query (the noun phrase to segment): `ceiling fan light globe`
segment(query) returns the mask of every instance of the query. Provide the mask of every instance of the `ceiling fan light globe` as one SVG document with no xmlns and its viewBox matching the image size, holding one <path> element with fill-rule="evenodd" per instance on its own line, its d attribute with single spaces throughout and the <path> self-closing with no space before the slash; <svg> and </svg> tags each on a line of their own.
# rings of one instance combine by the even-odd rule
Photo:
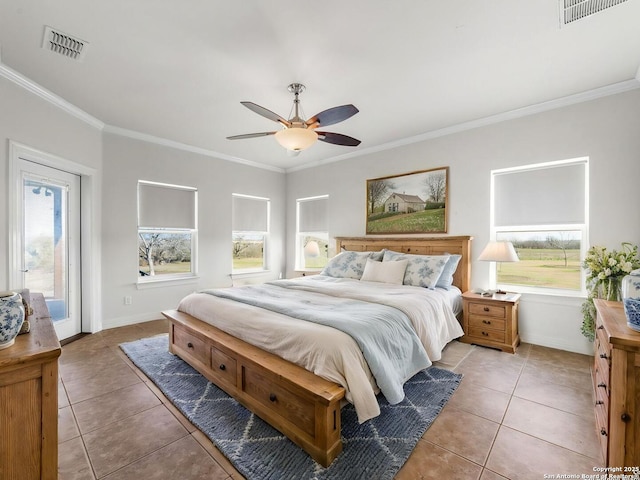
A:
<svg viewBox="0 0 640 480">
<path fill-rule="evenodd" d="M 318 137 L 317 133 L 311 129 L 303 128 L 286 128 L 275 133 L 275 137 L 279 144 L 287 150 L 298 151 L 304 150 L 312 145 L 317 141 Z"/>
</svg>

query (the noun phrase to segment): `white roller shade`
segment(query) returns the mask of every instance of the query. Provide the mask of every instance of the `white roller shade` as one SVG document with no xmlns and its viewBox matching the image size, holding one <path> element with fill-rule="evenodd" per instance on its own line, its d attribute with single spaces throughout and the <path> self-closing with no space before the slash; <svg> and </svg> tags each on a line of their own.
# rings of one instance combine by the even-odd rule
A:
<svg viewBox="0 0 640 480">
<path fill-rule="evenodd" d="M 302 199 L 298 201 L 298 219 L 299 223 L 298 228 L 299 232 L 328 232 L 328 197 L 318 197 L 311 199 Z"/>
<path fill-rule="evenodd" d="M 496 227 L 523 225 L 576 224 L 585 224 L 585 162 L 564 164 L 540 168 L 521 170 L 495 174 L 494 179 L 494 210 L 495 214 L 494 223 Z"/>
<path fill-rule="evenodd" d="M 196 229 L 196 200 L 197 190 L 193 188 L 158 184 L 143 182 L 138 182 L 138 228 Z"/>
<path fill-rule="evenodd" d="M 269 207 L 269 199 L 233 194 L 232 201 L 232 231 L 239 231 L 268 232 Z"/>
</svg>

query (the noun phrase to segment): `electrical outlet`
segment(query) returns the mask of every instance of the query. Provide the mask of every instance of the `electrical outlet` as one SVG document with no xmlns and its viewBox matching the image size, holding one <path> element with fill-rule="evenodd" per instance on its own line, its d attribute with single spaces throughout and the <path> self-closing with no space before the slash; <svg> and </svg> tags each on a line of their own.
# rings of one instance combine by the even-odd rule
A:
<svg viewBox="0 0 640 480">
<path fill-rule="evenodd" d="M 130 296 L 125 296 L 124 299 L 124 304 L 127 305 L 131 305 L 132 303 L 132 297 Z"/>
</svg>

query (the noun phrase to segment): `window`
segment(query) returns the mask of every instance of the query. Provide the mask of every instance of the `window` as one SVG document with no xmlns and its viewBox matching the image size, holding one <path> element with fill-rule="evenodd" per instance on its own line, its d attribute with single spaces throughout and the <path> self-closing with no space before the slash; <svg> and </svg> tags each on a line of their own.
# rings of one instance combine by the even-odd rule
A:
<svg viewBox="0 0 640 480">
<path fill-rule="evenodd" d="M 318 196 L 298 199 L 296 203 L 296 270 L 305 271 L 320 270 L 325 267 L 330 256 L 327 207 L 328 203 L 328 195 Z"/>
<path fill-rule="evenodd" d="M 588 205 L 588 158 L 539 164 L 522 167 L 492 171 L 492 238 L 501 241 L 512 241 L 521 261 L 513 263 L 500 263 L 492 273 L 500 289 L 518 285 L 518 291 L 542 291 L 558 293 L 585 293 L 585 278 L 581 268 L 581 262 L 586 252 Z"/>
<path fill-rule="evenodd" d="M 142 181 L 138 181 L 138 210 L 139 282 L 170 279 L 196 275 L 197 213 L 197 188 Z"/>
<path fill-rule="evenodd" d="M 268 244 L 269 228 L 270 200 L 266 198 L 237 194 L 232 194 L 232 268 L 234 273 L 244 273 L 267 270 L 266 258 Z"/>
</svg>

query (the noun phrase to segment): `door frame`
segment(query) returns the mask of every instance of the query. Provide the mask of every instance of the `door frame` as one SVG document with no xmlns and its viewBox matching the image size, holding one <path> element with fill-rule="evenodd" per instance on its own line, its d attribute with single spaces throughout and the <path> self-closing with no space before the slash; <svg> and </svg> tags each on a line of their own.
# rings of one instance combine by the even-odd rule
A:
<svg viewBox="0 0 640 480">
<path fill-rule="evenodd" d="M 81 332 L 94 333 L 102 329 L 101 300 L 101 269 L 99 249 L 100 241 L 100 185 L 97 170 L 37 149 L 9 140 L 8 204 L 9 208 L 9 248 L 8 277 L 12 285 L 19 285 L 21 281 L 23 259 L 20 251 L 21 239 L 21 226 L 18 196 L 20 192 L 20 173 L 19 160 L 23 159 L 81 176 L 80 207 L 81 295 Z"/>
</svg>

